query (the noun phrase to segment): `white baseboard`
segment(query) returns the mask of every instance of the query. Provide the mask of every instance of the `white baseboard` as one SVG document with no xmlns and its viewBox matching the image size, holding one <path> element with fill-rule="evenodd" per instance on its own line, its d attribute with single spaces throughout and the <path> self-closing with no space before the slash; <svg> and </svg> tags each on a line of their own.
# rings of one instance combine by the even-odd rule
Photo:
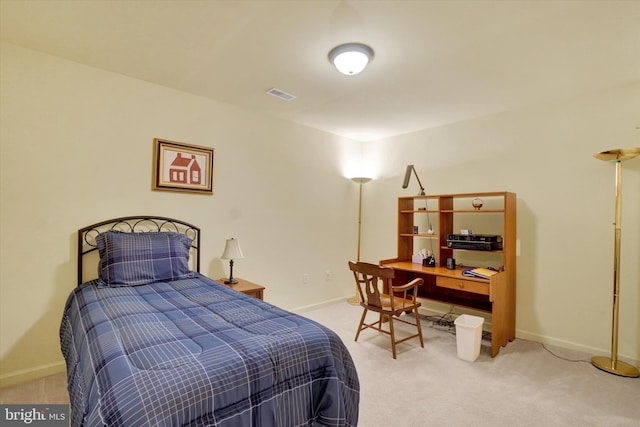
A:
<svg viewBox="0 0 640 427">
<path fill-rule="evenodd" d="M 0 375 L 0 388 L 8 387 L 14 385 L 20 384 L 48 376 L 63 372 L 66 370 L 65 361 L 53 363 L 32 368 Z"/>
<path fill-rule="evenodd" d="M 536 342 L 543 344 L 557 347 L 584 353 L 591 356 L 611 356 L 611 350 L 593 347 L 570 341 L 562 340 L 537 334 L 531 332 L 518 329 L 516 333 L 517 338 L 519 338 Z M 640 360 L 637 360 L 628 355 L 618 353 L 617 359 L 635 366 L 640 366 Z"/>
<path fill-rule="evenodd" d="M 534 333 L 520 329 L 516 329 L 516 338 L 532 341 L 542 344 L 553 346 L 565 349 L 584 353 L 594 356 L 610 356 L 610 349 L 605 349 L 593 347 L 570 341 L 558 339 Z M 449 310 L 443 309 L 449 305 L 423 300 L 423 305 L 420 309 L 420 313 L 427 315 L 441 315 L 446 314 Z M 455 314 L 471 314 L 479 316 L 485 319 L 483 330 L 491 331 L 491 316 L 487 313 L 475 311 L 461 307 L 455 306 Z M 631 356 L 618 353 L 618 359 L 635 366 L 640 366 L 640 361 L 635 359 Z"/>
<path fill-rule="evenodd" d="M 336 298 L 319 303 L 313 304 L 292 309 L 287 310 L 296 313 L 300 313 L 311 310 L 319 308 L 326 306 L 332 305 L 339 302 L 346 301 L 346 297 L 338 297 L 340 298 Z"/>
</svg>

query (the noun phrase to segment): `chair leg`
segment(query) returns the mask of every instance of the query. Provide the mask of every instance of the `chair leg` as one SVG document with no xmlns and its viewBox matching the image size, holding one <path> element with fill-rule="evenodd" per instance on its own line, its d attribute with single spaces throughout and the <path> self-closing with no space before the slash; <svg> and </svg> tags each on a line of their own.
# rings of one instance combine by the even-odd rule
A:
<svg viewBox="0 0 640 427">
<path fill-rule="evenodd" d="M 417 328 L 418 330 L 421 347 L 424 348 L 424 345 L 422 332 L 418 309 L 414 309 L 416 321 Z"/>
<path fill-rule="evenodd" d="M 363 326 L 366 316 L 368 310 L 365 308 L 364 308 L 358 328 L 354 341 L 357 341 L 359 336 L 360 332 L 364 329 Z"/>
<path fill-rule="evenodd" d="M 393 316 L 387 316 L 388 319 L 390 331 L 393 358 L 396 359 L 396 343 L 394 329 L 394 325 Z"/>
</svg>

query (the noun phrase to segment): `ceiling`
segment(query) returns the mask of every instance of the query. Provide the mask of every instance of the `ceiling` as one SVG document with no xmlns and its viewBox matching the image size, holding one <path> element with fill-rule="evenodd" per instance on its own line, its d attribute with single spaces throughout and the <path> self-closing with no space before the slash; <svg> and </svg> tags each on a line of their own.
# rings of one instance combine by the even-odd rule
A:
<svg viewBox="0 0 640 427">
<path fill-rule="evenodd" d="M 66 58 L 74 61 L 242 107 L 357 140 L 374 140 L 640 81 L 640 1 L 603 0 L 599 1 L 495 1 L 473 0 L 441 1 L 347 1 L 313 0 L 270 1 L 123 0 L 119 1 L 0 0 L 0 36 L 3 41 Z M 372 47 L 376 55 L 366 70 L 356 76 L 341 76 L 326 59 L 329 49 L 346 42 L 362 42 Z M 273 87 L 296 96 L 293 101 L 283 101 L 264 92 Z"/>
</svg>

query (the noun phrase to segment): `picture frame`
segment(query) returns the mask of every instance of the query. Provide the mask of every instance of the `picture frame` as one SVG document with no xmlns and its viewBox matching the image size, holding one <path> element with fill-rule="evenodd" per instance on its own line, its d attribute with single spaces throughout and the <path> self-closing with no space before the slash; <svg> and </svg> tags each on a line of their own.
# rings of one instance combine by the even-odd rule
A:
<svg viewBox="0 0 640 427">
<path fill-rule="evenodd" d="M 213 180 L 214 148 L 201 146 L 163 139 L 154 138 L 154 147 L 152 190 L 159 191 L 169 191 L 186 192 L 213 195 Z"/>
</svg>

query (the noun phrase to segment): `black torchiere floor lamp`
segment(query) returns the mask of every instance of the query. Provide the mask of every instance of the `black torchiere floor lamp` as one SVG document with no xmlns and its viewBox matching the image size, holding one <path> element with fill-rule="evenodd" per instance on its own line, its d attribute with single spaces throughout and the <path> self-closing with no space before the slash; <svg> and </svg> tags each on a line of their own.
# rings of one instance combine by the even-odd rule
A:
<svg viewBox="0 0 640 427">
<path fill-rule="evenodd" d="M 640 377 L 639 370 L 633 366 L 624 362 L 617 360 L 618 344 L 618 323 L 620 280 L 621 228 L 622 172 L 622 162 L 628 160 L 632 159 L 640 155 L 640 146 L 635 148 L 617 149 L 600 152 L 593 155 L 598 159 L 615 163 L 616 167 L 615 210 L 615 219 L 614 223 L 615 229 L 614 259 L 613 300 L 612 342 L 611 347 L 611 357 L 595 356 L 591 359 L 593 365 L 598 368 L 609 373 L 626 377 Z"/>
</svg>

